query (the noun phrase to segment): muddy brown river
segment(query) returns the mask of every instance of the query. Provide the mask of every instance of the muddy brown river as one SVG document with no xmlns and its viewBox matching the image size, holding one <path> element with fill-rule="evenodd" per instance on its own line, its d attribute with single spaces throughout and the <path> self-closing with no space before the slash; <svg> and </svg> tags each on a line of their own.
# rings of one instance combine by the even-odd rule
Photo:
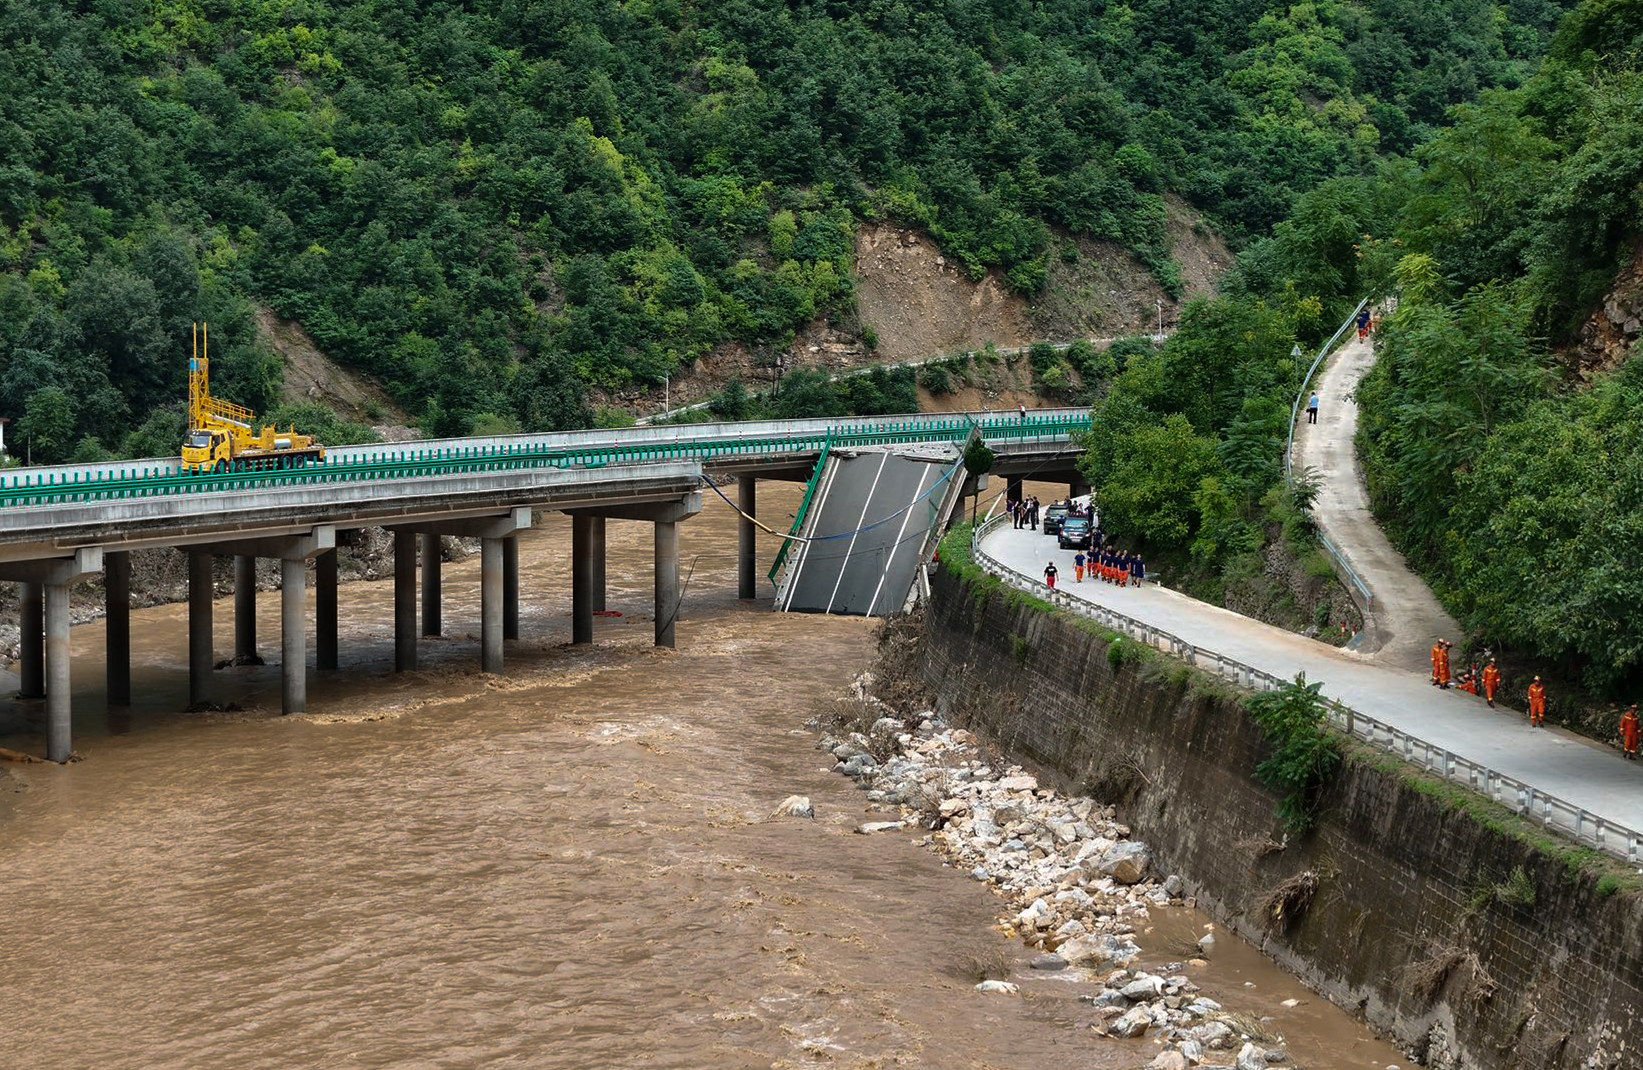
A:
<svg viewBox="0 0 1643 1070">
<path fill-rule="evenodd" d="M 906 835 L 856 836 L 863 794 L 827 769 L 803 721 L 833 701 L 872 657 L 870 621 L 778 614 L 734 599 L 734 520 L 711 494 L 702 515 L 681 526 L 681 559 L 688 576 L 677 654 L 651 648 L 649 527 L 611 523 L 609 607 L 593 649 L 569 648 L 568 522 L 549 513 L 521 544 L 522 632 L 503 678 L 477 672 L 477 560 L 445 566 L 445 639 L 423 641 L 423 672 L 392 674 L 391 582 L 342 587 L 342 672 L 311 675 L 309 716 L 278 717 L 278 665 L 219 670 L 214 695 L 244 712 L 187 715 L 183 607 L 136 611 L 133 621 L 136 708 L 113 719 L 103 713 L 100 624 L 74 629 L 78 764 L 0 766 L 0 1068 L 597 1067 L 1142 1067 L 1157 1046 L 1095 1037 L 1079 995 L 1099 990 L 1090 980 L 1027 975 L 1025 949 L 993 930 L 1004 903 Z M 1379 1067 L 1407 1061 L 1247 947 L 1224 935 L 1197 983 L 1232 1010 L 1271 1017 L 1305 1067 Z M 1183 908 L 1155 912 L 1148 962 L 1177 961 L 1208 919 Z M 39 750 L 38 707 L 0 700 L 0 745 Z M 1011 964 L 1023 995 L 1005 998 L 972 990 L 984 966 Z M 797 500 L 791 488 L 762 486 L 760 507 L 776 527 Z M 818 819 L 765 819 L 787 794 L 810 794 Z M 263 655 L 277 658 L 277 593 L 260 601 Z M 232 650 L 232 599 L 216 607 L 218 656 Z"/>
</svg>

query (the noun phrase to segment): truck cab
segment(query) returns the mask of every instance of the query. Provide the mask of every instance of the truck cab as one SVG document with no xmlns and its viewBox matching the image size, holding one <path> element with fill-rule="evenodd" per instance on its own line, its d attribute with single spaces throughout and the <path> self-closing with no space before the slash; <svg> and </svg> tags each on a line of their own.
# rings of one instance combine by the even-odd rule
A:
<svg viewBox="0 0 1643 1070">
<path fill-rule="evenodd" d="M 227 468 L 231 450 L 225 433 L 197 429 L 189 432 L 184 441 L 181 456 L 184 470 L 192 472 L 209 472 Z"/>
</svg>

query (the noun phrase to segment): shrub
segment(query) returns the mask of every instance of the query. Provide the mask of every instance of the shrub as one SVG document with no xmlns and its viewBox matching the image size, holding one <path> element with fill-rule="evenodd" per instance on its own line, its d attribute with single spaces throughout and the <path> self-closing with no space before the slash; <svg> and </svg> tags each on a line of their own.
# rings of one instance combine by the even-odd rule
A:
<svg viewBox="0 0 1643 1070">
<path fill-rule="evenodd" d="M 1304 673 L 1278 690 L 1257 695 L 1248 700 L 1247 708 L 1260 726 L 1273 753 L 1256 769 L 1257 779 L 1283 795 L 1277 814 L 1290 832 L 1304 832 L 1315 822 L 1315 805 L 1320 789 L 1341 763 L 1339 741 L 1326 729 L 1326 706 L 1319 693 L 1322 684 L 1307 684 Z"/>
</svg>

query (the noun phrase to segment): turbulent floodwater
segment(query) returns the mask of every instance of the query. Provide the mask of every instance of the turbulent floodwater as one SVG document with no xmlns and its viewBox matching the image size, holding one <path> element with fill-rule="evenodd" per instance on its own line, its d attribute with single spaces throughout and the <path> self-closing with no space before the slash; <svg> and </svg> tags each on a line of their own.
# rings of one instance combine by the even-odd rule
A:
<svg viewBox="0 0 1643 1070">
<path fill-rule="evenodd" d="M 186 636 L 181 606 L 134 614 L 137 708 L 115 719 L 103 715 L 100 624 L 75 629 L 77 745 L 87 760 L 69 767 L 13 766 L 0 771 L 0 1067 L 1135 1067 L 1148 1061 L 1152 1046 L 1091 1036 L 1079 994 L 1099 987 L 1062 978 L 1023 977 L 1023 997 L 982 996 L 971 989 L 986 965 L 1026 968 L 1023 948 L 992 931 L 1001 901 L 906 836 L 854 836 L 862 795 L 826 769 L 801 722 L 837 697 L 872 655 L 869 622 L 780 614 L 734 600 L 734 522 L 710 495 L 704 515 L 682 526 L 682 559 L 689 576 L 677 655 L 651 648 L 649 527 L 611 524 L 611 609 L 593 649 L 569 648 L 568 523 L 548 515 L 522 545 L 523 634 L 501 679 L 477 674 L 477 562 L 446 566 L 445 639 L 423 641 L 424 672 L 392 675 L 391 583 L 356 583 L 342 588 L 343 672 L 311 677 L 309 716 L 278 717 L 278 666 L 218 671 L 214 697 L 245 712 L 184 716 Z M 1312 1067 L 1384 1066 L 1397 1055 L 1244 946 L 1225 938 L 1200 983 L 1231 1009 L 1274 1015 L 1293 1055 Z M 1152 962 L 1179 958 L 1206 919 L 1175 909 L 1150 937 Z M 0 744 L 38 749 L 37 707 L 0 702 Z M 796 792 L 814 798 L 818 820 L 765 820 L 777 801 Z M 277 593 L 261 599 L 263 654 L 277 657 Z M 232 649 L 231 600 L 217 604 L 218 653 Z M 761 488 L 767 517 L 789 513 L 795 496 Z"/>
</svg>

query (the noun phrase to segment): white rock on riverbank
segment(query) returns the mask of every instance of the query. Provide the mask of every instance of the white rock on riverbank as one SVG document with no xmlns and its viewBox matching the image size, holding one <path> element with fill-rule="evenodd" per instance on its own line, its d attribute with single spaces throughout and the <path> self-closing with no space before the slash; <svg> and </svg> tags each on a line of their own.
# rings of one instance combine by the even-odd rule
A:
<svg viewBox="0 0 1643 1070">
<path fill-rule="evenodd" d="M 817 746 L 838 761 L 833 770 L 853 778 L 878 808 L 897 810 L 899 819 L 861 824 L 858 833 L 925 829 L 924 841 L 956 867 L 989 884 L 1010 905 L 998 927 L 1038 951 L 1035 968 L 1080 970 L 1102 986 L 1097 994 L 1080 997 L 1092 1007 L 1092 1030 L 1105 1036 L 1153 1038 L 1164 1046 L 1155 1064 L 1159 1068 L 1198 1065 L 1213 1051 L 1223 1067 L 1236 1049 L 1240 1066 L 1258 1056 L 1265 1068 L 1283 1059 L 1250 1043 L 1250 1035 L 1213 1000 L 1203 998 L 1177 962 L 1154 974 L 1132 968 L 1142 952 L 1132 935 L 1148 921 L 1149 909 L 1179 901 L 1185 886 L 1177 875 L 1156 873 L 1152 852 L 1117 821 L 1116 810 L 1087 798 L 1066 798 L 1018 766 L 996 767 L 980 756 L 972 733 L 943 727 L 931 711 L 899 713 L 871 694 L 872 677 L 864 674 L 853 686 L 853 696 L 872 719 L 868 731 L 821 739 Z M 988 980 L 976 986 L 979 992 L 1017 992 L 1012 982 Z M 1206 953 L 1214 938 L 1203 940 Z"/>
</svg>

